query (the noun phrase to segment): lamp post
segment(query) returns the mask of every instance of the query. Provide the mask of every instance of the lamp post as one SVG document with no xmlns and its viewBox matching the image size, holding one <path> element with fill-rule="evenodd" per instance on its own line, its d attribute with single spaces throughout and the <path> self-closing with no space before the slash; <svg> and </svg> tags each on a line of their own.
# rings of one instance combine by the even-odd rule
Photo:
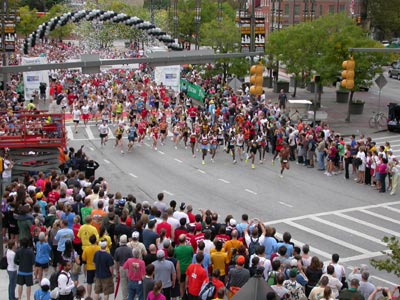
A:
<svg viewBox="0 0 400 300">
<path fill-rule="evenodd" d="M 270 32 L 273 32 L 274 31 L 275 23 L 275 4 L 276 0 L 271 0 L 272 5 L 271 12 L 271 19 Z"/>
<path fill-rule="evenodd" d="M 195 15 L 194 19 L 196 27 L 196 32 L 195 45 L 195 49 L 198 50 L 199 48 L 199 35 L 200 31 L 201 13 L 201 0 L 196 0 Z"/>
</svg>

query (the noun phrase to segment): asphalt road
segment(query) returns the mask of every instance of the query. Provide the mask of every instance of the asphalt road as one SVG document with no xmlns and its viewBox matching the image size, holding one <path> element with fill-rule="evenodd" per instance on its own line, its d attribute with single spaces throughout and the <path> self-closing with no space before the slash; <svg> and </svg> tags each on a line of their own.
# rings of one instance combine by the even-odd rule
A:
<svg viewBox="0 0 400 300">
<path fill-rule="evenodd" d="M 181 145 L 176 151 L 170 140 L 156 151 L 150 148 L 150 140 L 141 146 L 135 145 L 133 152 L 121 155 L 118 149 L 113 149 L 111 139 L 105 148 L 100 148 L 96 129 L 93 125 L 87 130 L 81 127 L 78 134 L 73 134 L 70 144 L 78 148 L 83 142 L 87 156 L 99 162 L 101 166 L 95 174 L 107 178 L 112 192 L 120 191 L 124 195 L 131 193 L 135 195 L 139 201 L 148 201 L 153 202 L 159 192 L 165 192 L 166 202 L 174 199 L 179 203 L 183 201 L 192 204 L 195 209 L 209 209 L 218 212 L 222 222 L 227 214 L 231 214 L 239 221 L 242 213 L 248 213 L 251 218 L 256 217 L 275 227 L 279 234 L 290 231 L 297 245 L 310 244 L 311 252 L 327 262 L 332 253 L 339 253 L 343 262 L 349 267 L 369 262 L 370 258 L 383 256 L 381 251 L 386 250 L 386 245 L 380 240 L 386 235 L 400 236 L 398 216 L 400 212 L 400 202 L 397 197 L 378 193 L 370 187 L 357 184 L 352 180 L 345 180 L 342 174 L 331 177 L 324 176 L 322 172 L 292 163 L 290 169 L 283 178 L 279 178 L 279 163 L 271 164 L 272 154 L 267 154 L 265 162 L 261 165 L 257 159 L 256 169 L 252 171 L 250 163 L 240 162 L 233 166 L 231 156 L 220 150 L 217 154 L 214 164 L 210 162 L 210 155 L 206 159 L 206 165 L 201 164 L 200 152 L 196 158 L 192 158 L 190 150 Z M 374 283 L 381 286 L 397 285 L 395 276 L 377 271 L 371 267 Z M 386 133 L 375 137 L 381 142 L 387 139 Z M 89 135 L 95 138 L 88 140 Z"/>
</svg>

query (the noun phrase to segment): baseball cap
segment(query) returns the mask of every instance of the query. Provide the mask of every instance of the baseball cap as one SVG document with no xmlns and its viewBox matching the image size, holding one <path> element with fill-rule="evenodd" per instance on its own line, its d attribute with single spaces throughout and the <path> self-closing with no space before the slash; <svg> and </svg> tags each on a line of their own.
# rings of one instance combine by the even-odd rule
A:
<svg viewBox="0 0 400 300">
<path fill-rule="evenodd" d="M 245 260 L 244 256 L 241 255 L 236 259 L 236 263 L 239 265 L 244 265 L 245 261 Z"/>
<path fill-rule="evenodd" d="M 183 201 L 180 205 L 180 210 L 184 210 L 186 207 L 185 201 L 184 203 Z"/>
<path fill-rule="evenodd" d="M 237 221 L 236 220 L 232 218 L 231 220 L 230 218 L 229 224 L 230 222 L 230 226 L 236 226 L 237 225 Z"/>
<path fill-rule="evenodd" d="M 50 282 L 49 279 L 45 278 L 43 278 L 40 283 L 40 285 L 41 287 L 46 286 L 50 286 Z"/>
<path fill-rule="evenodd" d="M 125 235 L 121 235 L 119 241 L 119 243 L 125 245 L 123 244 L 127 244 L 127 235 L 123 234 Z"/>
<path fill-rule="evenodd" d="M 36 194 L 36 198 L 38 199 L 42 199 L 43 195 L 43 192 L 39 192 L 37 193 Z"/>
<path fill-rule="evenodd" d="M 290 266 L 292 267 L 296 267 L 297 265 L 297 260 L 296 259 L 292 259 L 290 262 Z"/>
<path fill-rule="evenodd" d="M 294 268 L 290 270 L 289 275 L 290 278 L 293 278 L 297 276 L 297 270 L 298 269 Z"/>
<path fill-rule="evenodd" d="M 103 240 L 105 241 L 101 241 L 99 244 L 100 247 L 104 249 L 105 248 L 107 247 L 107 241 Z"/>
<path fill-rule="evenodd" d="M 165 257 L 165 254 L 163 250 L 158 250 L 156 255 L 158 259 L 161 259 Z"/>
<path fill-rule="evenodd" d="M 197 231 L 201 231 L 202 229 L 202 225 L 199 223 L 198 222 L 195 226 L 195 230 Z"/>
<path fill-rule="evenodd" d="M 138 239 L 139 237 L 139 232 L 138 231 L 134 231 L 132 234 L 132 239 Z"/>
</svg>

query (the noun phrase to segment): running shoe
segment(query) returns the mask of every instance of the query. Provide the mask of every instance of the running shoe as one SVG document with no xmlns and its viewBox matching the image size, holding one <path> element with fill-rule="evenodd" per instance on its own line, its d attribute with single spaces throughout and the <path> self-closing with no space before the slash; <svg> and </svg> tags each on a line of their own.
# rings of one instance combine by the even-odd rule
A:
<svg viewBox="0 0 400 300">
<path fill-rule="evenodd" d="M 202 165 L 205 165 L 205 161 L 203 159 L 202 161 Z"/>
<path fill-rule="evenodd" d="M 251 168 L 254 169 L 255 169 L 255 164 L 252 164 Z"/>
<path fill-rule="evenodd" d="M 233 160 L 233 164 L 236 164 L 238 162 L 235 160 Z"/>
<path fill-rule="evenodd" d="M 272 160 L 272 166 L 276 165 L 275 164 L 274 160 Z"/>
</svg>

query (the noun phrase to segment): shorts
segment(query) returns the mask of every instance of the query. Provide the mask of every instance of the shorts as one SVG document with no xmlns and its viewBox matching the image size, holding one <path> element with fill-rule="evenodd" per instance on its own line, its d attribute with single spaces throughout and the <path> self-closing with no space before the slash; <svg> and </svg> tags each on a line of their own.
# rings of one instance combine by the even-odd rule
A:
<svg viewBox="0 0 400 300">
<path fill-rule="evenodd" d="M 45 263 L 43 264 L 35 262 L 35 267 L 36 267 L 44 269 L 48 269 L 49 265 L 49 263 Z"/>
<path fill-rule="evenodd" d="M 109 278 L 102 279 L 98 278 L 95 278 L 95 286 L 94 290 L 95 294 L 99 294 L 104 293 L 104 295 L 107 295 L 114 294 L 114 286 L 113 277 L 109 277 Z"/>
<path fill-rule="evenodd" d="M 181 274 L 180 279 L 180 281 L 181 283 L 186 281 L 186 274 Z"/>
<path fill-rule="evenodd" d="M 211 150 L 213 150 L 217 149 L 217 145 L 213 144 L 211 144 L 210 147 Z"/>
<path fill-rule="evenodd" d="M 133 136 L 128 136 L 128 142 L 134 142 L 135 140 L 135 136 L 131 137 Z"/>
<path fill-rule="evenodd" d="M 166 130 L 160 130 L 161 135 L 162 134 L 166 134 Z"/>
<path fill-rule="evenodd" d="M 89 120 L 89 114 L 83 114 L 82 117 L 83 120 Z"/>
<path fill-rule="evenodd" d="M 31 275 L 17 275 L 17 284 L 22 286 L 25 285 L 28 287 L 33 286 L 33 276 Z"/>
<path fill-rule="evenodd" d="M 79 120 L 73 120 L 74 123 L 79 124 Z"/>
<path fill-rule="evenodd" d="M 108 136 L 107 134 L 100 134 L 100 138 L 104 138 Z"/>
<path fill-rule="evenodd" d="M 117 140 L 121 140 L 122 139 L 122 135 L 117 135 L 116 138 Z"/>
<path fill-rule="evenodd" d="M 87 270 L 87 284 L 93 284 L 94 282 L 95 274 L 95 270 Z"/>
<path fill-rule="evenodd" d="M 205 145 L 201 144 L 201 150 L 208 150 L 208 145 Z"/>
</svg>

